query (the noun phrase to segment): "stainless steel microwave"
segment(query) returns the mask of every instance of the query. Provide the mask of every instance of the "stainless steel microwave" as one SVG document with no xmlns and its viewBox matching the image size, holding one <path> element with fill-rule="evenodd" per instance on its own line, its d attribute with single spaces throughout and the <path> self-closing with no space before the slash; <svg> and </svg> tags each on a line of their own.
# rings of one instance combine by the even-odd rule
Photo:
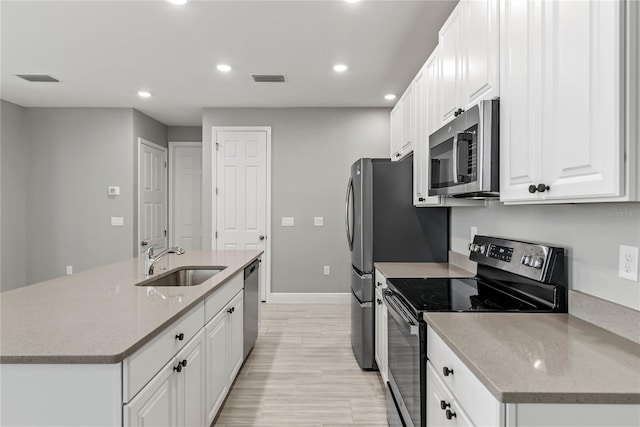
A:
<svg viewBox="0 0 640 427">
<path fill-rule="evenodd" d="M 440 129 L 429 136 L 430 171 L 429 178 L 429 196 L 442 195 L 463 198 L 477 198 L 482 199 L 499 197 L 499 99 L 480 102 L 469 109 L 460 113 L 452 120 Z"/>
</svg>

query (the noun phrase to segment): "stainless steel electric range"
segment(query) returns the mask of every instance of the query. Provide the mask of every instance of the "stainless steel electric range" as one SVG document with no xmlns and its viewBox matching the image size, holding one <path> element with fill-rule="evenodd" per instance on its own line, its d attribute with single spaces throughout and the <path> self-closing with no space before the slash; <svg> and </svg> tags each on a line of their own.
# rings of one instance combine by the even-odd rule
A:
<svg viewBox="0 0 640 427">
<path fill-rule="evenodd" d="M 426 426 L 426 327 L 422 314 L 429 311 L 452 312 L 514 312 L 543 313 L 567 311 L 567 296 L 565 266 L 565 252 L 563 248 L 493 237 L 477 235 L 470 245 L 470 260 L 478 263 L 477 276 L 466 278 L 393 278 L 387 280 L 388 286 L 384 298 L 388 311 L 388 359 L 389 381 L 387 385 L 387 413 L 390 426 Z"/>
</svg>

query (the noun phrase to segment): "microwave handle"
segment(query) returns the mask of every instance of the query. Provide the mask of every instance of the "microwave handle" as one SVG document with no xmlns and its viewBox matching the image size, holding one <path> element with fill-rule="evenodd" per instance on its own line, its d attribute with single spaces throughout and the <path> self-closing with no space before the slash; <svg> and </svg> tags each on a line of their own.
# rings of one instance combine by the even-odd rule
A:
<svg viewBox="0 0 640 427">
<path fill-rule="evenodd" d="M 453 183 L 456 184 L 458 183 L 458 163 L 459 159 L 458 146 L 459 145 L 458 140 L 460 133 L 456 133 L 453 138 L 453 163 L 452 167 L 453 171 Z"/>
</svg>

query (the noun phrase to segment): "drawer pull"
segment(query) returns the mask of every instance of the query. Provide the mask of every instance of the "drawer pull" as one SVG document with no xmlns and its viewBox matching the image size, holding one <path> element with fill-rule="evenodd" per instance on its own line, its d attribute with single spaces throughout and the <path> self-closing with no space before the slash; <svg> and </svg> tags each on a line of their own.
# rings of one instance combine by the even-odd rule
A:
<svg viewBox="0 0 640 427">
<path fill-rule="evenodd" d="M 182 370 L 182 368 L 187 366 L 187 360 L 185 359 L 181 361 L 179 361 L 177 366 L 173 368 L 173 370 L 178 372 L 179 374 Z"/>
<path fill-rule="evenodd" d="M 451 369 L 445 366 L 444 368 L 443 366 L 443 374 L 445 377 L 450 375 L 454 373 L 453 369 Z"/>
<path fill-rule="evenodd" d="M 179 341 L 183 341 L 184 339 L 184 333 L 180 333 L 175 335 L 175 339 Z"/>
<path fill-rule="evenodd" d="M 228 309 L 227 312 L 227 313 L 231 314 L 235 311 L 235 307 L 232 307 Z"/>
<path fill-rule="evenodd" d="M 445 402 L 447 401 L 441 400 L 440 402 L 440 406 L 442 410 L 445 410 L 446 408 L 451 406 L 450 403 Z"/>
<path fill-rule="evenodd" d="M 447 419 L 450 420 L 456 417 L 456 413 L 451 411 L 448 409 L 447 409 L 445 414 Z"/>
</svg>

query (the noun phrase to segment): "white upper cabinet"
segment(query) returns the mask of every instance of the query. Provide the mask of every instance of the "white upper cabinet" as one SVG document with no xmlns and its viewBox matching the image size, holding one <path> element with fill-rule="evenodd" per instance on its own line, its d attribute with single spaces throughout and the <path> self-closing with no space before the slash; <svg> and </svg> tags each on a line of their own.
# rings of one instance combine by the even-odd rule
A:
<svg viewBox="0 0 640 427">
<path fill-rule="evenodd" d="M 391 113 L 391 159 L 395 161 L 402 159 L 413 152 L 416 135 L 416 124 L 414 88 L 413 82 L 401 97 Z"/>
<path fill-rule="evenodd" d="M 461 0 L 441 29 L 439 35 L 441 93 L 439 97 L 439 110 L 440 116 L 439 127 L 454 118 L 456 111 L 464 110 L 484 99 L 491 99 L 499 96 L 499 23 L 498 0 Z"/>
<path fill-rule="evenodd" d="M 623 2 L 595 1 L 568 2 L 564 1 L 530 2 L 503 0 L 501 4 L 500 34 L 501 46 L 501 202 L 586 201 L 595 198 L 617 197 L 623 194 L 624 154 L 624 83 Z"/>
<path fill-rule="evenodd" d="M 438 65 L 438 48 L 436 48 L 424 65 L 414 80 L 414 89 L 416 120 L 416 140 L 414 150 L 414 206 L 431 206 L 440 204 L 440 196 L 429 196 L 428 187 L 430 166 L 429 155 L 429 135 L 437 129 L 437 113 Z"/>
</svg>

